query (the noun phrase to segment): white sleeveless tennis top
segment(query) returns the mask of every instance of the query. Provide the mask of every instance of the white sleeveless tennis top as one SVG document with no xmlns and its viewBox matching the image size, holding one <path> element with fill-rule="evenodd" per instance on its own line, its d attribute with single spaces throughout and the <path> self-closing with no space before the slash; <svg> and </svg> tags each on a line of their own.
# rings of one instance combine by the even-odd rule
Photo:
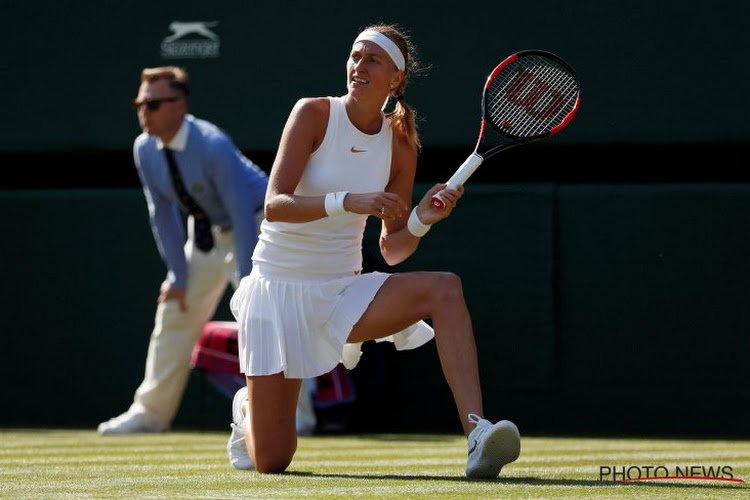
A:
<svg viewBox="0 0 750 500">
<path fill-rule="evenodd" d="M 330 115 L 324 139 L 318 149 L 312 153 L 295 192 L 299 196 L 323 196 L 329 192 L 345 191 L 356 193 L 383 191 L 389 181 L 392 150 L 392 132 L 387 118 L 383 115 L 381 129 L 377 134 L 369 135 L 358 130 L 350 121 L 345 109 L 343 97 L 330 97 Z M 261 233 L 253 255 L 253 264 L 262 263 L 263 268 L 295 273 L 328 274 L 359 272 L 362 267 L 362 241 L 367 215 L 347 213 L 340 215 L 303 223 L 271 222 L 264 220 L 261 225 Z"/>
</svg>

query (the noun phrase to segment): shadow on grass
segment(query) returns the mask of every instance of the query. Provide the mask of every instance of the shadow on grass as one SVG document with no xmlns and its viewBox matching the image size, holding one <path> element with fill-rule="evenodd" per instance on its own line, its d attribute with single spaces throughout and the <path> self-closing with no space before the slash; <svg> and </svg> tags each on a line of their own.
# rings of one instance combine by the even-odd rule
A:
<svg viewBox="0 0 750 500">
<path fill-rule="evenodd" d="M 349 437 L 355 436 L 359 439 L 375 441 L 392 442 L 404 442 L 408 441 L 425 442 L 449 442 L 454 441 L 462 436 L 458 434 L 412 434 L 408 433 L 402 434 L 386 434 L 371 434 L 341 435 L 330 435 L 324 434 L 316 435 L 315 437 L 330 437 L 334 438 Z"/>
<path fill-rule="evenodd" d="M 609 481 L 574 479 L 519 477 L 505 478 L 501 476 L 495 479 L 471 479 L 459 476 L 454 477 L 448 476 L 413 475 L 383 474 L 385 475 L 338 473 L 322 473 L 295 471 L 286 471 L 285 475 L 313 478 L 342 479 L 371 480 L 379 480 L 426 481 L 484 483 L 492 483 L 508 485 L 537 486 L 541 487 L 560 486 L 574 487 L 625 488 L 657 487 L 661 488 L 702 490 L 735 489 L 750 489 L 750 485 L 743 483 L 721 483 L 703 484 L 680 482 L 661 483 L 657 482 L 641 482 L 617 483 Z"/>
</svg>

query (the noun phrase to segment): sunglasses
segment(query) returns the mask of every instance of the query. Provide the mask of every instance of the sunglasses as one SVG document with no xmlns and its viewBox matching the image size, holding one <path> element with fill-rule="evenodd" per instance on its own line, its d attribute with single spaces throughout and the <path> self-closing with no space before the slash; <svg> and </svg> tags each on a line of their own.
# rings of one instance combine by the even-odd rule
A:
<svg viewBox="0 0 750 500">
<path fill-rule="evenodd" d="M 150 111 L 157 111 L 160 107 L 162 103 L 167 102 L 174 102 L 180 100 L 180 97 L 167 97 L 165 98 L 155 99 L 140 101 L 133 99 L 132 106 L 135 111 L 139 111 L 142 106 L 144 106 Z"/>
</svg>

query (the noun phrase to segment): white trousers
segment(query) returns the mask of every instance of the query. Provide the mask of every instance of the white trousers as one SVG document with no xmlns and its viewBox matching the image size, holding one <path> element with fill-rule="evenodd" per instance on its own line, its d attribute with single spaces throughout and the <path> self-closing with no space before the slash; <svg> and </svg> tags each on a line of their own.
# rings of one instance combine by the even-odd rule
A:
<svg viewBox="0 0 750 500">
<path fill-rule="evenodd" d="M 234 240 L 232 232 L 222 232 L 214 228 L 214 247 L 206 254 L 194 248 L 192 233 L 192 217 L 188 217 L 188 239 L 185 247 L 188 269 L 186 296 L 187 311 L 181 311 L 178 301 L 168 301 L 157 305 L 154 328 L 151 334 L 146 362 L 144 379 L 136 391 L 130 411 L 136 413 L 146 412 L 152 415 L 166 428 L 170 427 L 177 413 L 189 378 L 192 350 L 199 339 L 206 323 L 212 319 L 229 283 L 237 288 Z M 298 423 L 307 429 L 316 424 L 311 390 L 301 390 L 297 411 Z"/>
</svg>

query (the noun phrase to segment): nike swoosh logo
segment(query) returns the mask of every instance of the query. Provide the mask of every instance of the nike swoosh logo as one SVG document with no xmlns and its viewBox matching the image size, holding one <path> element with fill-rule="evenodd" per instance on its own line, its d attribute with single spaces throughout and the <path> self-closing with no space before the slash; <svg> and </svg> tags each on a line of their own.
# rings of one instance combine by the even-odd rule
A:
<svg viewBox="0 0 750 500">
<path fill-rule="evenodd" d="M 366 152 L 366 150 L 356 149 L 356 148 L 352 146 L 350 149 L 350 152 L 353 153 L 359 153 Z"/>
<path fill-rule="evenodd" d="M 472 446 L 469 450 L 468 454 L 471 455 L 477 447 L 478 445 L 478 441 L 475 439 Z"/>
</svg>

